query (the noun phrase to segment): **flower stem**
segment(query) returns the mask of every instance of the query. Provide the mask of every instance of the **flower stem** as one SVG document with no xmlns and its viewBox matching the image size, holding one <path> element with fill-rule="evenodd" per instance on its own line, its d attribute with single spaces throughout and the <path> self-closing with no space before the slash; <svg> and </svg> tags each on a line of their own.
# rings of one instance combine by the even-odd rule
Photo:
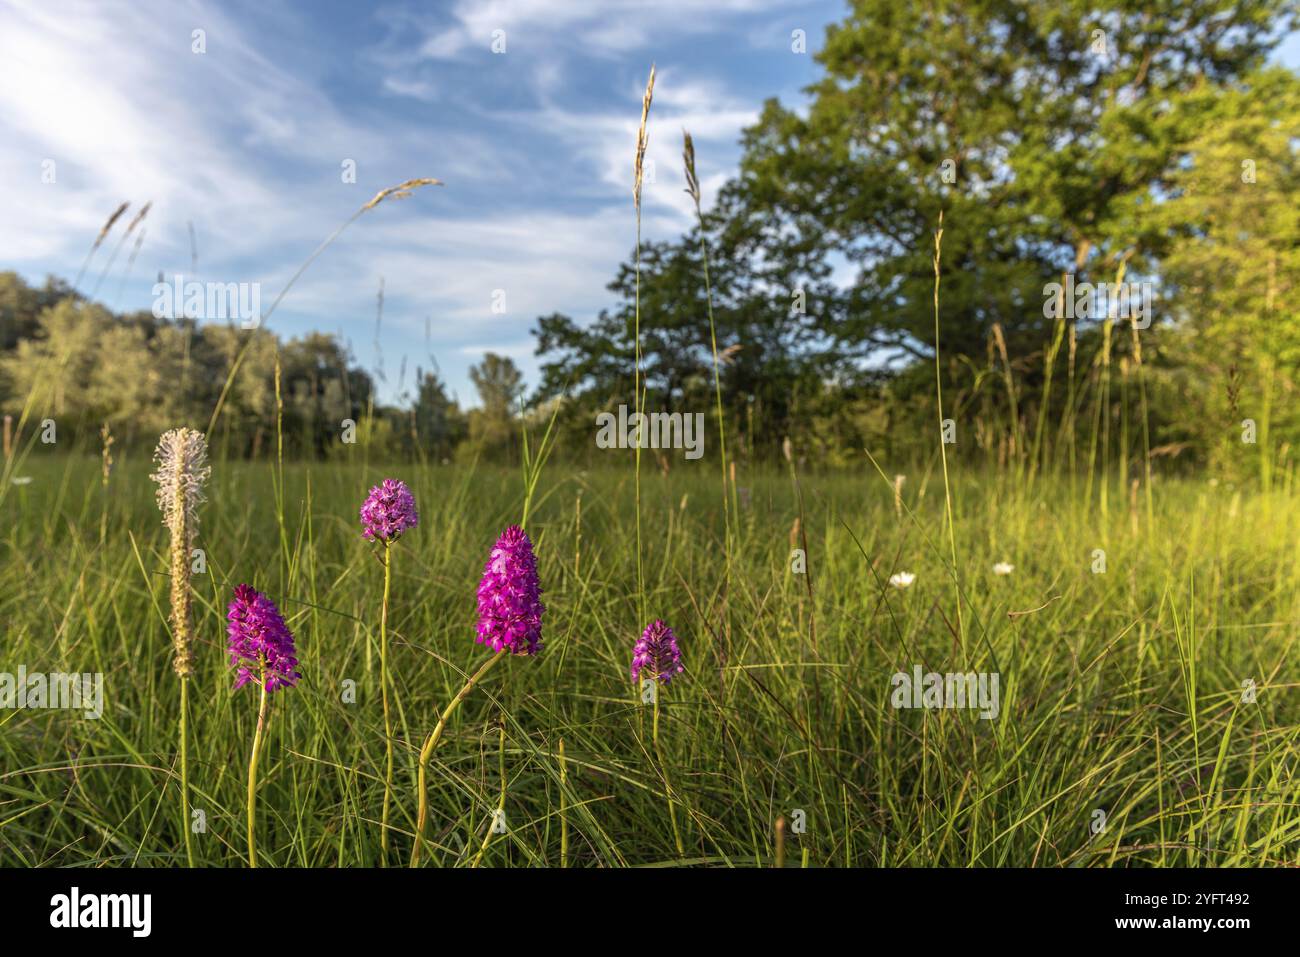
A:
<svg viewBox="0 0 1300 957">
<path fill-rule="evenodd" d="M 424 842 L 424 834 L 428 812 L 426 778 L 426 765 L 441 737 L 447 722 L 454 711 L 486 673 L 507 653 L 505 648 L 490 657 L 468 680 L 464 687 L 457 693 L 443 711 L 437 724 L 422 747 L 418 759 L 417 785 L 418 808 L 416 829 L 410 866 L 418 867 Z"/>
<path fill-rule="evenodd" d="M 381 866 L 386 866 L 389 840 L 389 823 L 393 777 L 393 732 L 389 701 L 389 681 L 387 663 L 388 642 L 387 637 L 387 622 L 391 581 L 391 543 L 385 539 L 383 552 L 384 584 L 383 600 L 381 612 L 380 645 L 381 694 L 385 729 L 386 767 L 381 822 Z"/>
<path fill-rule="evenodd" d="M 679 858 L 684 856 L 683 844 L 677 823 L 671 785 L 667 767 L 659 740 L 659 694 L 662 687 L 656 687 L 653 702 L 652 740 L 659 763 L 662 776 L 664 781 L 670 819 Z"/>
<path fill-rule="evenodd" d="M 559 738 L 558 752 L 560 784 L 559 797 L 559 812 L 561 829 L 560 846 L 560 868 L 565 870 L 568 866 L 568 833 L 567 802 L 565 790 L 567 779 L 567 771 L 563 738 Z"/>
<path fill-rule="evenodd" d="M 500 797 L 497 810 L 492 817 L 480 848 L 472 864 L 472 868 L 478 868 L 489 845 L 500 815 L 504 815 L 504 807 L 507 791 L 507 781 L 505 773 L 504 752 L 505 723 L 504 716 L 502 717 L 499 732 L 499 747 L 498 762 L 500 782 Z"/>
<path fill-rule="evenodd" d="M 194 868 L 194 860 L 190 822 L 188 760 L 187 740 L 188 736 L 187 718 L 188 708 L 188 677 L 181 677 L 180 713 L 179 732 L 180 736 L 181 804 L 183 833 L 188 867 Z"/>
<path fill-rule="evenodd" d="M 257 867 L 255 840 L 255 810 L 256 772 L 267 719 L 268 697 L 264 667 L 260 679 L 261 690 L 258 717 L 248 770 L 247 809 L 247 820 L 249 865 L 252 869 Z"/>
</svg>

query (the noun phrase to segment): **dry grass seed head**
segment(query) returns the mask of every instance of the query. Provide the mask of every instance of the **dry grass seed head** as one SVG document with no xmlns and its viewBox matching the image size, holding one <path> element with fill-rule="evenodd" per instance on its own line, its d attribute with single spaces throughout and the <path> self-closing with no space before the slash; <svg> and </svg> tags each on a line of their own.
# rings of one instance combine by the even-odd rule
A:
<svg viewBox="0 0 1300 957">
<path fill-rule="evenodd" d="M 129 206 L 129 202 L 122 202 L 108 218 L 100 230 L 95 240 L 92 248 L 98 248 L 101 244 L 117 220 L 125 213 Z"/>
<path fill-rule="evenodd" d="M 411 179 L 397 185 L 380 190 L 373 198 L 362 207 L 362 211 L 372 209 L 386 199 L 403 199 L 409 197 L 414 190 L 425 186 L 438 185 L 444 185 L 440 180 L 428 177 Z"/>
<path fill-rule="evenodd" d="M 636 207 L 639 213 L 643 178 L 644 158 L 648 142 L 647 124 L 649 111 L 652 103 L 655 78 L 655 67 L 652 63 L 643 99 L 642 112 L 638 135 L 634 167 L 634 199 Z"/>
</svg>

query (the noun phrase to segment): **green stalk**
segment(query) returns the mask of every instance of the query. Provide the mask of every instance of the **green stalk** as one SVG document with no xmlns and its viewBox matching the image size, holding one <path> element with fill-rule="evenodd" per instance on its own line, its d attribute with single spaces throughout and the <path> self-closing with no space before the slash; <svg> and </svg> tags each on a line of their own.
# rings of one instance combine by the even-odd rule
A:
<svg viewBox="0 0 1300 957">
<path fill-rule="evenodd" d="M 679 858 L 684 856 L 683 844 L 676 819 L 675 808 L 667 764 L 664 758 L 658 735 L 660 706 L 659 699 L 660 687 L 656 687 L 653 699 L 652 740 L 662 775 L 664 781 L 670 819 Z"/>
<path fill-rule="evenodd" d="M 635 322 L 634 339 L 635 357 L 634 380 L 634 408 L 639 417 L 642 412 L 643 390 L 641 369 L 640 314 L 641 215 L 638 202 L 636 217 L 635 290 Z M 634 475 L 637 573 L 639 621 L 644 621 L 646 616 L 646 601 L 642 554 L 642 535 L 640 467 L 642 431 L 638 429 L 634 455 Z M 644 426 L 644 418 L 638 417 L 637 421 Z"/>
<path fill-rule="evenodd" d="M 955 541 L 955 532 L 945 444 L 942 437 L 943 421 L 943 407 L 941 380 L 939 304 L 941 243 L 943 228 L 943 218 L 941 210 L 938 228 L 935 235 L 935 249 L 933 261 L 934 277 L 933 307 L 934 315 L 936 388 L 941 444 L 941 456 L 944 481 L 946 512 L 950 545 L 956 607 L 957 632 L 964 651 L 964 630 L 962 620 L 962 607 Z"/>
<path fill-rule="evenodd" d="M 409 867 L 418 867 L 424 840 L 424 834 L 428 812 L 426 778 L 426 766 L 433 751 L 439 742 L 447 722 L 452 714 L 473 688 L 483 677 L 507 652 L 503 649 L 497 652 L 476 671 L 443 711 L 437 724 L 422 747 L 418 758 L 417 785 L 418 811 L 415 838 Z"/>
<path fill-rule="evenodd" d="M 730 623 L 729 606 L 735 538 L 733 534 L 733 511 L 738 513 L 728 495 L 728 471 L 725 436 L 725 424 L 720 383 L 720 366 L 717 347 L 716 327 L 712 300 L 710 259 L 701 204 L 701 195 L 695 167 L 695 152 L 692 138 L 688 132 L 683 131 L 683 162 L 688 194 L 692 197 L 696 209 L 708 313 L 721 464 L 722 495 L 724 519 L 723 619 L 721 623 L 722 650 L 721 657 L 725 664 L 726 647 L 730 637 Z M 722 691 L 725 697 L 725 668 L 719 668 Z"/>
<path fill-rule="evenodd" d="M 188 757 L 187 741 L 188 737 L 188 677 L 181 677 L 180 716 L 179 726 L 180 742 L 181 796 L 182 824 L 188 867 L 194 868 L 194 858 L 190 823 Z"/>
<path fill-rule="evenodd" d="M 275 494 L 281 549 L 282 563 L 281 589 L 287 591 L 289 587 L 288 577 L 291 563 L 288 536 L 284 518 L 283 426 L 283 402 L 281 388 L 281 369 L 278 342 L 277 340 L 274 370 L 274 379 L 276 418 L 276 436 L 277 466 L 275 474 Z"/>
<path fill-rule="evenodd" d="M 385 539 L 383 552 L 384 588 L 381 615 L 380 648 L 381 694 L 385 731 L 386 768 L 381 820 L 381 866 L 386 866 L 389 841 L 389 821 L 394 767 L 393 744 L 393 730 L 390 711 L 389 696 L 387 621 L 391 586 L 391 543 Z"/>
<path fill-rule="evenodd" d="M 560 805 L 559 812 L 561 828 L 560 855 L 560 868 L 565 870 L 568 866 L 568 835 L 567 802 L 565 791 L 567 776 L 564 745 L 564 740 L 559 738 L 558 755 L 560 770 L 560 788 L 559 799 Z"/>
<path fill-rule="evenodd" d="M 1104 527 L 1108 522 L 1108 510 L 1109 494 L 1108 487 L 1110 463 L 1111 379 L 1110 371 L 1112 323 L 1106 320 L 1103 324 L 1103 356 L 1101 414 L 1102 435 L 1101 440 L 1101 461 L 1099 486 L 1101 518 Z"/>
<path fill-rule="evenodd" d="M 634 408 L 641 426 L 638 430 L 634 454 L 634 471 L 638 605 L 638 620 L 645 622 L 647 609 L 642 550 L 641 482 L 640 477 L 641 446 L 645 436 L 643 413 L 645 384 L 642 372 L 642 354 L 640 334 L 641 242 L 642 225 L 641 202 L 643 179 L 643 161 L 647 143 L 647 125 L 655 78 L 655 68 L 652 64 L 643 101 L 643 107 L 637 142 L 634 171 L 634 201 L 636 224 L 635 265 L 634 336 Z"/>
<path fill-rule="evenodd" d="M 268 702 L 266 683 L 265 666 L 263 662 L 259 680 L 261 689 L 258 716 L 248 770 L 247 803 L 247 823 L 249 864 L 250 868 L 257 868 L 255 837 L 255 810 L 256 776 L 258 761 L 266 725 Z"/>
<path fill-rule="evenodd" d="M 505 723 L 503 715 L 499 730 L 499 741 L 498 764 L 500 783 L 500 792 L 497 813 L 503 813 L 507 792 L 507 781 L 505 771 L 504 753 Z M 491 841 L 497 817 L 494 813 L 478 852 L 472 864 L 472 869 L 477 869 Z"/>
<path fill-rule="evenodd" d="M 1030 463 L 1030 481 L 1032 482 L 1038 473 L 1046 471 L 1046 461 L 1040 462 L 1040 454 L 1046 460 L 1047 454 L 1041 452 L 1043 441 L 1045 420 L 1050 410 L 1050 394 L 1055 362 L 1064 337 L 1065 319 L 1060 317 L 1057 322 L 1052 340 L 1045 356 L 1044 383 L 1036 424 Z"/>
<path fill-rule="evenodd" d="M 714 312 L 712 303 L 710 261 L 698 191 L 694 175 L 694 149 L 687 136 L 688 160 L 688 182 L 695 186 L 694 190 L 688 190 L 695 200 L 697 220 L 700 230 L 700 243 L 706 292 L 707 313 L 709 321 L 711 352 L 713 366 L 716 407 L 719 435 L 726 549 L 726 572 L 729 577 L 732 554 L 732 525 L 727 485 L 727 466 L 724 413 L 720 385 L 720 373 Z"/>
<path fill-rule="evenodd" d="M 1138 381 L 1143 430 L 1144 474 L 1145 492 L 1147 511 L 1148 529 L 1154 529 L 1154 507 L 1152 487 L 1152 469 L 1149 412 L 1145 377 L 1143 367 L 1141 345 L 1136 319 L 1131 319 L 1130 328 L 1136 373 Z"/>
</svg>

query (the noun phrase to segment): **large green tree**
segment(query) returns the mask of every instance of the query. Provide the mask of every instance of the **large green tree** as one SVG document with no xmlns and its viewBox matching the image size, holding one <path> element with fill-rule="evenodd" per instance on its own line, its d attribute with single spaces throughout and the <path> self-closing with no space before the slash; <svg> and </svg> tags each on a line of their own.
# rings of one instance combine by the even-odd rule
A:
<svg viewBox="0 0 1300 957">
<path fill-rule="evenodd" d="M 1254 471 L 1267 486 L 1284 449 L 1300 440 L 1300 330 L 1295 303 L 1300 292 L 1300 79 L 1285 69 L 1269 69 L 1226 92 L 1207 89 L 1187 98 L 1171 121 L 1196 131 L 1170 178 L 1169 193 L 1155 207 L 1152 224 L 1167 238 L 1160 264 L 1162 294 L 1178 321 L 1166 342 L 1163 404 L 1180 436 L 1205 449 L 1213 465 L 1231 476 Z"/>
<path fill-rule="evenodd" d="M 1064 270 L 1103 279 L 1125 255 L 1132 269 L 1144 266 L 1144 204 L 1168 171 L 1178 129 L 1161 121 L 1180 98 L 1201 87 L 1230 83 L 1260 64 L 1278 34 L 1279 19 L 1293 12 L 1291 0 L 1027 0 L 971 0 L 902 4 L 892 0 L 857 0 L 843 23 L 830 28 L 818 59 L 824 71 L 804 112 L 769 101 L 758 124 L 747 132 L 733 228 L 788 270 L 790 282 L 829 255 L 844 256 L 855 272 L 841 307 L 809 311 L 821 330 L 849 350 L 877 351 L 884 342 L 906 353 L 932 341 L 933 233 L 943 212 L 942 348 L 965 355 L 983 354 L 994 322 L 1002 325 L 1014 353 L 1039 347 L 1044 339 L 1043 286 Z"/>
</svg>

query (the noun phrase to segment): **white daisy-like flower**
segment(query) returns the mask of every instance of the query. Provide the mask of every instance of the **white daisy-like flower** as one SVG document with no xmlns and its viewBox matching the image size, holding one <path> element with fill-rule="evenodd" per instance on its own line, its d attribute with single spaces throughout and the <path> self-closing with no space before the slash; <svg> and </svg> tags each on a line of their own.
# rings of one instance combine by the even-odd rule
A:
<svg viewBox="0 0 1300 957">
<path fill-rule="evenodd" d="M 1006 562 L 998 562 L 993 565 L 993 571 L 996 575 L 1003 576 L 1011 574 L 1013 571 L 1015 566 L 1013 564 Z"/>
<path fill-rule="evenodd" d="M 11 480 L 12 484 L 20 486 L 24 486 L 30 484 L 34 479 L 30 476 L 14 476 Z"/>
<path fill-rule="evenodd" d="M 916 578 L 915 574 L 908 572 L 897 572 L 889 578 L 889 584 L 897 588 L 903 589 L 912 585 Z"/>
</svg>

